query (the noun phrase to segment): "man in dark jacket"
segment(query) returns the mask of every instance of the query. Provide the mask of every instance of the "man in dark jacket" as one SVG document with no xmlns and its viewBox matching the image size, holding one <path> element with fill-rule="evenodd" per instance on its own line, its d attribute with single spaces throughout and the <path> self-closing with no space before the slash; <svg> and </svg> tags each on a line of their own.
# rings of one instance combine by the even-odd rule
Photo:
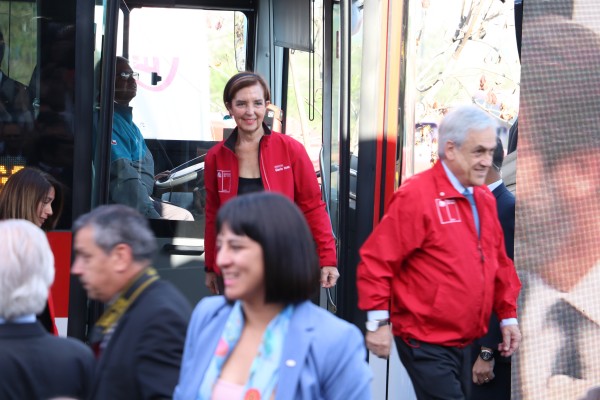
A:
<svg viewBox="0 0 600 400">
<path fill-rule="evenodd" d="M 170 398 L 177 383 L 187 326 L 191 313 L 191 307 L 181 293 L 169 283 L 161 280 L 150 264 L 156 245 L 155 238 L 148 226 L 148 221 L 136 211 L 123 205 L 111 205 L 100 207 L 81 217 L 74 224 L 75 237 L 74 242 L 75 259 L 71 272 L 79 277 L 90 298 L 105 303 L 107 308 L 94 327 L 90 339 L 99 357 L 92 388 L 91 399 L 153 399 Z"/>
<path fill-rule="evenodd" d="M 509 357 L 502 357 L 497 349 L 498 344 L 502 342 L 502 335 L 497 317 L 494 312 L 491 316 L 487 334 L 474 343 L 473 355 L 474 359 L 473 371 L 473 383 L 471 400 L 485 399 L 490 400 L 509 400 L 511 396 L 511 366 Z M 504 158 L 504 151 L 502 143 L 499 138 L 494 152 L 492 165 L 488 172 L 485 183 L 495 196 L 499 220 L 503 230 L 506 253 L 513 260 L 514 252 L 515 202 L 515 197 L 504 185 L 500 172 Z M 490 377 L 486 382 L 485 377 Z"/>
</svg>

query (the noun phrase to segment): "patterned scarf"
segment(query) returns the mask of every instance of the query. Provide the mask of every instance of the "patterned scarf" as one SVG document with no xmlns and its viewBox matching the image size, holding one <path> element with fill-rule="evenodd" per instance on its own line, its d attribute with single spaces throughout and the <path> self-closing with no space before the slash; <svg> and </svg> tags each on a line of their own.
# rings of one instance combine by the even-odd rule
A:
<svg viewBox="0 0 600 400">
<path fill-rule="evenodd" d="M 270 322 L 265 331 L 258 353 L 251 366 L 249 378 L 244 388 L 244 400 L 251 400 L 270 399 L 278 381 L 279 366 L 283 350 L 283 345 L 293 311 L 293 305 L 288 305 Z M 222 368 L 236 345 L 241 335 L 245 321 L 240 301 L 236 301 L 226 323 L 222 335 L 202 381 L 198 395 L 197 400 L 211 400 L 213 388 L 221 373 Z"/>
</svg>

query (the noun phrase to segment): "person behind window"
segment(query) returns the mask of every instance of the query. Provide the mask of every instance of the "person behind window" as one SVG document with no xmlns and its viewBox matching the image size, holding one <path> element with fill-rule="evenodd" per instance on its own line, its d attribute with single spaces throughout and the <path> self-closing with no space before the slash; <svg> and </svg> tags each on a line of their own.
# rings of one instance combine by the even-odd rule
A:
<svg viewBox="0 0 600 400">
<path fill-rule="evenodd" d="M 54 229 L 62 211 L 63 200 L 61 184 L 49 174 L 32 167 L 26 167 L 13 174 L 7 181 L 4 187 L 0 192 L 0 219 L 26 219 L 46 231 Z"/>
<path fill-rule="evenodd" d="M 47 333 L 35 319 L 35 315 L 44 308 L 54 276 L 54 258 L 47 239 L 42 231 L 31 222 L 23 220 L 0 221 L 0 252 L 1 256 L 0 265 L 0 399 L 48 399 L 61 396 L 83 399 L 89 394 L 94 366 L 94 358 L 91 350 L 85 345 L 75 339 L 55 337 Z"/>
<path fill-rule="evenodd" d="M 215 219 L 218 210 L 227 201 L 238 195 L 264 190 L 278 192 L 288 197 L 301 209 L 309 225 L 318 249 L 321 268 L 321 283 L 324 288 L 334 287 L 339 276 L 334 239 L 330 222 L 323 201 L 313 165 L 305 149 L 301 143 L 287 136 L 270 130 L 264 122 L 266 109 L 270 102 L 270 91 L 263 78 L 251 72 L 243 72 L 235 75 L 228 81 L 224 89 L 223 100 L 226 107 L 237 126 L 229 137 L 209 150 L 205 159 L 206 213 L 205 236 L 205 263 L 206 275 L 205 284 L 214 293 L 220 292 L 217 277 L 220 272 L 215 263 L 215 242 L 216 238 Z"/>
<path fill-rule="evenodd" d="M 133 121 L 132 108 L 129 104 L 137 94 L 136 73 L 132 70 L 127 59 L 117 56 L 114 101 L 114 113 L 111 143 L 111 157 L 109 195 L 111 202 L 127 205 L 138 210 L 145 217 L 158 219 L 163 218 L 168 219 L 193 221 L 193 216 L 188 210 L 152 198 L 155 180 L 154 169 L 154 160 L 139 129 Z"/>
<path fill-rule="evenodd" d="M 9 124 L 15 124 L 21 129 L 25 129 L 30 130 L 33 125 L 33 117 L 31 104 L 27 86 L 10 78 L 3 70 L 0 70 L 0 125 Z M 3 33 L 0 29 L 0 63 L 2 63 L 4 57 L 6 46 Z"/>
<path fill-rule="evenodd" d="M 46 231 L 54 229 L 62 212 L 63 204 L 63 193 L 61 184 L 50 175 L 35 168 L 27 167 L 12 175 L 0 192 L 0 220 L 9 219 L 25 219 Z M 52 298 L 50 294 L 46 307 L 38 317 L 40 321 L 49 332 L 57 334 L 58 332 L 54 322 L 54 311 Z"/>
<path fill-rule="evenodd" d="M 237 197 L 226 204 L 219 210 L 215 227 L 218 231 L 216 262 L 224 277 L 224 296 L 211 296 L 202 300 L 195 309 L 188 330 L 179 382 L 174 393 L 174 399 L 200 399 L 204 400 L 239 399 L 370 399 L 371 372 L 366 361 L 366 350 L 358 328 L 313 305 L 309 300 L 318 287 L 319 265 L 315 244 L 307 223 L 300 209 L 281 194 L 260 192 Z"/>
</svg>

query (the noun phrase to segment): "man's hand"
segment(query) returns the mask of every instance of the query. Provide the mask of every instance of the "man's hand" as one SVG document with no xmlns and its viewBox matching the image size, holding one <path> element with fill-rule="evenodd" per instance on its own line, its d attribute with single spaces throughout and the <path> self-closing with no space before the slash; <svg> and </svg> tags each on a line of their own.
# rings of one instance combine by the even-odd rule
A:
<svg viewBox="0 0 600 400">
<path fill-rule="evenodd" d="M 392 336 L 391 332 L 390 325 L 380 326 L 377 331 L 373 332 L 367 331 L 365 339 L 368 350 L 372 352 L 377 356 L 381 358 L 388 358 L 390 354 L 391 348 Z"/>
<path fill-rule="evenodd" d="M 214 272 L 206 272 L 205 280 L 205 284 L 212 294 L 220 294 L 218 289 L 217 278 L 217 274 Z"/>
<path fill-rule="evenodd" d="M 170 170 L 166 170 L 166 171 L 161 172 L 156 175 L 155 174 L 154 180 L 156 181 L 160 180 L 164 178 L 166 178 L 171 174 Z"/>
<path fill-rule="evenodd" d="M 332 266 L 326 266 L 321 268 L 321 284 L 323 288 L 330 288 L 335 286 L 338 279 L 340 275 L 337 268 Z"/>
<path fill-rule="evenodd" d="M 501 327 L 503 342 L 499 344 L 498 349 L 501 355 L 505 357 L 511 356 L 517 349 L 521 341 L 521 334 L 518 325 L 508 325 Z"/>
<path fill-rule="evenodd" d="M 493 371 L 495 363 L 494 357 L 490 361 L 485 361 L 478 356 L 473 366 L 472 371 L 472 379 L 475 384 L 480 385 L 487 383 L 494 379 L 495 375 Z"/>
</svg>

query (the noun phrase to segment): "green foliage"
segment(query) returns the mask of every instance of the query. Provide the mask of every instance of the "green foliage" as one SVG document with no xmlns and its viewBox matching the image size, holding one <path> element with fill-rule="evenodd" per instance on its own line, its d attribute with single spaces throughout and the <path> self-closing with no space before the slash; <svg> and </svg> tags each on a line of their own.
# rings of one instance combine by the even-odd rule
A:
<svg viewBox="0 0 600 400">
<path fill-rule="evenodd" d="M 1 66 L 2 71 L 14 79 L 25 84 L 29 83 L 33 71 L 36 63 L 37 47 L 36 4 L 27 2 L 22 2 L 0 1 L 0 29 L 3 33 L 4 39 L 6 45 L 4 57 Z"/>
</svg>

